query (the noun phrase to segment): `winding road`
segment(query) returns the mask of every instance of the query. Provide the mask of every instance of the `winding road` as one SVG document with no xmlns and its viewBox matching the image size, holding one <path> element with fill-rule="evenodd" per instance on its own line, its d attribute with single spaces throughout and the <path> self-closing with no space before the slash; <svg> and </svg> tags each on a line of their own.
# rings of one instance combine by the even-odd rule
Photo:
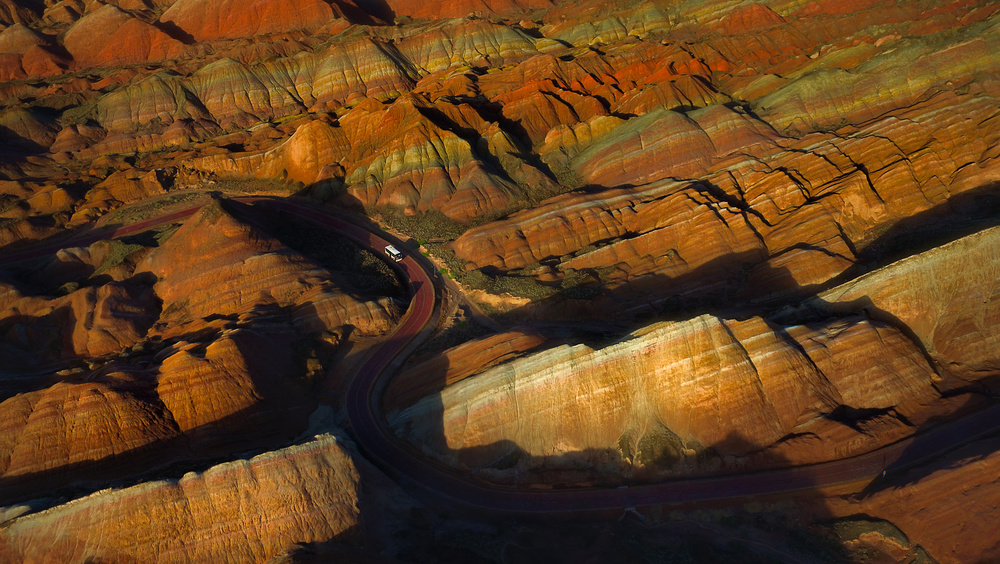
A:
<svg viewBox="0 0 1000 564">
<path fill-rule="evenodd" d="M 386 473 L 400 482 L 421 489 L 435 498 L 480 511 L 506 514 L 620 511 L 640 507 L 779 494 L 879 479 L 887 468 L 891 473 L 939 455 L 967 441 L 1000 431 L 1000 406 L 987 409 L 867 454 L 826 463 L 750 473 L 673 481 L 619 488 L 536 489 L 492 485 L 467 477 L 418 453 L 413 446 L 397 438 L 383 421 L 378 403 L 382 380 L 392 372 L 391 367 L 420 342 L 435 321 L 436 293 L 431 275 L 413 256 L 406 256 L 400 263 L 392 263 L 409 281 L 413 299 L 394 332 L 367 352 L 346 392 L 346 416 L 361 451 Z M 381 256 L 385 245 L 399 243 L 342 218 L 295 201 L 257 196 L 232 198 L 243 203 L 267 202 L 268 207 L 279 209 L 348 236 Z M 2 264 L 40 256 L 69 245 L 87 245 L 98 240 L 130 235 L 193 215 L 201 207 L 193 207 L 119 228 L 93 232 L 62 242 L 26 250 L 2 258 Z"/>
<path fill-rule="evenodd" d="M 985 410 L 928 432 L 860 456 L 820 464 L 743 474 L 683 480 L 621 488 L 592 488 L 548 490 L 495 486 L 457 474 L 454 470 L 423 456 L 411 445 L 397 438 L 382 420 L 378 402 L 381 379 L 389 375 L 391 366 L 434 320 L 435 294 L 433 282 L 427 271 L 410 255 L 398 265 L 409 281 L 413 294 L 410 306 L 391 335 L 372 349 L 356 373 L 347 391 L 347 417 L 360 448 L 382 470 L 399 481 L 424 489 L 433 496 L 447 498 L 458 505 L 499 513 L 599 512 L 656 505 L 686 503 L 784 493 L 878 479 L 884 470 L 896 471 L 937 455 L 975 438 L 995 432 L 1000 426 L 1000 407 Z M 396 242 L 330 215 L 287 201 L 272 201 L 274 205 L 324 226 L 335 229 L 379 253 L 387 245 Z"/>
</svg>

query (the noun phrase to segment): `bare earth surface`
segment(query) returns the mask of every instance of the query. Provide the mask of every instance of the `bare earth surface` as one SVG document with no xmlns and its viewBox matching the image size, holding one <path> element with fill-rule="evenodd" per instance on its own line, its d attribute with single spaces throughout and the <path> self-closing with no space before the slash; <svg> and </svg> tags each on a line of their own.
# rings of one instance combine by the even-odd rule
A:
<svg viewBox="0 0 1000 564">
<path fill-rule="evenodd" d="M 330 561 L 491 562 L 988 562 L 1000 559 L 995 520 L 1000 503 L 995 411 L 1000 365 L 1000 4 L 979 0 L 895 2 L 812 0 L 465 0 L 454 2 L 328 0 L 0 0 L 0 562 L 325 562 Z M 390 242 L 406 255 L 398 264 L 384 257 Z"/>
</svg>

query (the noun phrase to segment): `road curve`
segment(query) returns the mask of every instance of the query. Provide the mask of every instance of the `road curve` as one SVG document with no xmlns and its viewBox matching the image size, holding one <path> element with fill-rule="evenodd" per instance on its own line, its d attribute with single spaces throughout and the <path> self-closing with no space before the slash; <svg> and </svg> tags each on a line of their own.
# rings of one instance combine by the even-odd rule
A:
<svg viewBox="0 0 1000 564">
<path fill-rule="evenodd" d="M 347 416 L 361 450 L 384 471 L 398 480 L 425 489 L 435 496 L 445 497 L 459 505 L 500 513 L 540 513 L 605 511 L 656 505 L 684 503 L 786 493 L 879 478 L 885 470 L 897 471 L 1000 428 L 1000 406 L 985 410 L 919 435 L 860 456 L 819 464 L 742 474 L 690 479 L 620 488 L 593 488 L 546 490 L 496 486 L 458 475 L 451 469 L 419 454 L 412 445 L 397 438 L 383 422 L 377 403 L 380 380 L 398 355 L 414 340 L 432 319 L 435 295 L 431 279 L 415 260 L 408 256 L 400 264 L 413 289 L 412 303 L 394 333 L 370 351 L 347 390 Z M 282 207 L 333 228 L 380 252 L 391 241 L 323 213 L 305 209 L 296 204 L 281 202 Z"/>
<path fill-rule="evenodd" d="M 397 357 L 418 338 L 433 318 L 435 307 L 435 290 L 431 277 L 412 256 L 393 264 L 409 281 L 412 294 L 410 306 L 393 332 L 384 340 L 369 350 L 346 393 L 346 415 L 360 449 L 381 469 L 399 481 L 422 489 L 436 498 L 444 498 L 459 506 L 505 514 L 532 514 L 605 511 L 668 504 L 687 503 L 785 493 L 879 478 L 885 470 L 896 471 L 938 455 L 970 440 L 997 432 L 1000 427 L 1000 406 L 988 409 L 864 455 L 820 464 L 733 475 L 689 479 L 619 488 L 591 488 L 550 490 L 496 486 L 455 474 L 454 470 L 421 455 L 409 444 L 397 438 L 383 422 L 377 401 L 382 377 L 386 376 Z M 267 202 L 269 206 L 337 231 L 372 249 L 381 256 L 383 248 L 392 242 L 381 235 L 331 214 L 293 201 L 267 197 L 238 197 L 232 199 L 246 203 Z M 69 244 L 84 245 L 103 239 L 125 236 L 193 215 L 201 207 L 194 207 L 112 230 L 94 232 L 56 244 L 26 250 L 1 258 L 0 263 L 14 262 L 52 252 Z"/>
</svg>

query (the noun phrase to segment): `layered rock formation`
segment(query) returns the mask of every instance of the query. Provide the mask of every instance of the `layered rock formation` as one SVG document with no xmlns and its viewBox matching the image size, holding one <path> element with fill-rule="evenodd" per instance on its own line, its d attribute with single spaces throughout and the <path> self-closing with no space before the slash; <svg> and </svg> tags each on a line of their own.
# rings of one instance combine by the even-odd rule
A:
<svg viewBox="0 0 1000 564">
<path fill-rule="evenodd" d="M 357 336 L 377 336 L 392 327 L 397 308 L 390 301 L 363 300 L 347 280 L 349 272 L 334 275 L 254 227 L 239 221 L 214 200 L 173 232 L 163 232 L 154 244 L 114 241 L 60 251 L 37 270 L 18 273 L 3 289 L 1 320 L 6 379 L 0 411 L 5 429 L 0 452 L 0 489 L 5 500 L 20 500 L 76 484 L 100 484 L 121 477 L 148 473 L 176 463 L 280 444 L 304 428 L 306 417 L 315 406 L 309 389 L 348 331 Z M 24 295 L 23 287 L 41 290 L 41 295 Z"/>
<path fill-rule="evenodd" d="M 995 560 L 1000 553 L 989 519 L 998 504 L 996 482 L 1000 474 L 1000 463 L 997 459 L 998 446 L 996 437 L 960 448 L 942 461 L 930 463 L 928 468 L 905 474 L 892 487 L 880 488 L 870 495 L 857 499 L 836 499 L 830 502 L 830 511 L 836 515 L 863 514 L 888 520 L 896 524 L 913 544 L 919 544 L 939 562 L 954 563 Z M 976 541 L 958 539 L 981 539 Z"/>
<path fill-rule="evenodd" d="M 155 26 L 136 18 L 115 6 L 108 4 L 86 15 L 76 22 L 63 36 L 63 45 L 78 65 L 84 66 L 133 64 L 176 57 L 184 51 L 183 44 Z"/>
<path fill-rule="evenodd" d="M 847 14 L 818 7 L 710 4 L 673 9 L 643 3 L 619 17 L 615 7 L 555 8 L 514 25 L 480 19 L 368 28 L 341 37 L 331 22 L 378 23 L 361 9 L 351 3 L 286 5 L 264 0 L 242 10 L 195 2 L 175 2 L 159 17 L 154 11 L 109 5 L 86 11 L 57 44 L 21 24 L 6 30 L 5 51 L 18 58 L 29 50 L 66 48 L 77 65 L 101 65 L 191 57 L 190 62 L 140 70 L 128 86 L 97 80 L 82 90 L 89 111 L 64 98 L 54 103 L 64 115 L 60 135 L 85 145 L 60 144 L 58 150 L 86 158 L 183 146 L 221 135 L 222 153 L 192 162 L 179 154 L 176 161 L 217 175 L 280 178 L 337 189 L 345 183 L 351 196 L 367 206 L 388 206 L 411 213 L 439 210 L 458 222 L 505 212 L 580 186 L 613 190 L 673 179 L 701 178 L 720 188 L 715 198 L 773 226 L 772 203 L 754 200 L 755 187 L 792 180 L 819 190 L 802 198 L 784 197 L 778 205 L 783 214 L 810 207 L 805 200 L 840 190 L 830 180 L 867 174 L 878 196 L 909 172 L 919 158 L 895 137 L 872 153 L 839 155 L 842 147 L 879 139 L 873 132 L 893 129 L 891 119 L 922 122 L 927 129 L 946 127 L 937 106 L 991 101 L 993 88 L 975 74 L 991 67 L 993 10 L 983 5 L 959 18 L 942 2 L 930 20 L 909 7 L 882 14 L 867 6 Z M 304 113 L 310 116 L 274 137 L 234 138 L 235 129 Z M 861 226 L 847 226 L 831 207 L 834 198 L 808 213 L 810 221 L 838 225 L 847 230 L 880 230 L 882 217 L 863 217 Z M 855 259 L 838 248 L 821 269 L 791 273 L 792 280 L 812 282 L 831 277 Z M 548 7 L 541 4 L 453 5 L 456 16 L 479 10 L 486 15 Z M 304 171 L 286 161 L 300 143 L 323 157 Z M 25 127 L 11 129 L 26 149 L 47 149 L 52 143 Z M 953 157 L 954 170 L 985 166 L 992 156 L 970 151 Z M 75 135 L 81 117 L 114 134 L 105 139 Z M 836 167 L 833 179 L 796 155 L 816 154 Z M 86 31 L 95 26 L 146 38 L 128 43 Z M 229 42 L 208 58 L 186 43 L 210 40 Z M 276 32 L 298 33 L 251 47 L 238 39 Z M 426 7 L 386 5 L 391 15 L 425 17 Z M 344 110 L 368 98 L 395 102 L 388 109 L 368 101 L 345 117 Z M 476 268 L 492 263 L 459 248 L 460 255 Z M 950 138 L 967 137 L 969 123 L 950 125 Z M 311 123 L 318 119 L 346 133 L 322 133 Z M 809 262 L 793 255 L 779 258 L 781 268 Z M 927 101 L 936 91 L 954 92 L 959 97 Z M 389 130 L 403 132 L 392 144 L 381 143 Z M 687 41 L 697 20 L 703 40 Z M 834 29 L 851 26 L 859 32 L 845 37 Z M 309 125 L 298 139 L 287 139 L 296 128 Z M 889 31 L 872 36 L 881 22 Z M 12 77 L 29 71 L 11 66 Z M 295 30 L 316 30 L 309 37 Z"/>
<path fill-rule="evenodd" d="M 814 307 L 843 317 L 790 325 L 755 317 L 735 321 L 707 315 L 687 321 L 655 324 L 633 333 L 620 343 L 596 350 L 584 345 L 563 346 L 497 367 L 426 397 L 396 415 L 391 423 L 398 432 L 430 455 L 470 469 L 493 469 L 497 475 L 512 475 L 510 470 L 567 469 L 589 463 L 595 471 L 610 462 L 612 476 L 631 465 L 647 465 L 682 472 L 690 470 L 695 454 L 708 446 L 730 463 L 765 463 L 768 456 L 803 464 L 861 453 L 914 432 L 912 422 L 924 419 L 943 389 L 953 386 L 942 375 L 990 385 L 997 373 L 996 332 L 998 244 L 1000 229 L 994 228 L 879 270 L 817 297 Z"/>
<path fill-rule="evenodd" d="M 1 0 L 0 5 L 0 246 L 11 253 L 65 230 L 138 221 L 197 191 L 293 193 L 372 214 L 424 245 L 448 274 L 481 291 L 514 293 L 507 319 L 627 327 L 630 338 L 607 346 L 565 345 L 527 357 L 543 340 L 529 329 L 489 336 L 420 362 L 391 384 L 384 403 L 397 430 L 436 457 L 489 478 L 584 483 L 827 460 L 866 451 L 910 434 L 996 386 L 996 236 L 993 230 L 878 271 L 894 260 L 995 225 L 1000 148 L 998 68 L 1000 5 L 985 1 L 872 2 L 489 0 L 462 2 L 119 0 L 107 2 Z M 400 305 L 366 290 L 361 277 L 271 234 L 266 213 L 211 206 L 170 233 L 62 250 L 49 260 L 0 274 L 1 413 L 0 498 L 48 496 L 82 480 L 97 488 L 172 464 L 287 444 L 314 405 L 312 378 L 328 372 L 350 338 L 376 338 L 392 328 Z M 337 449 L 322 441 L 324 454 L 283 467 L 343 488 L 344 504 L 322 485 L 281 482 L 308 501 L 272 522 L 225 516 L 236 500 L 207 482 L 236 483 L 250 507 L 272 507 L 268 461 L 299 459 L 281 455 L 98 497 L 6 524 L 1 559 L 183 559 L 182 546 L 192 547 L 193 560 L 293 558 L 293 543 L 336 541 L 358 525 L 357 480 Z M 916 531 L 914 516 L 890 512 L 892 505 L 945 484 L 940 472 L 837 513 L 871 512 Z M 990 558 L 992 549 L 976 541 L 954 547 L 935 531 L 918 541 L 940 559 Z M 983 514 L 991 508 L 990 473 L 965 466 Z M 169 509 L 135 525 L 141 544 L 113 527 L 154 506 Z M 912 512 L 929 523 L 938 515 L 928 508 Z M 223 532 L 210 523 L 240 521 Z"/>
<path fill-rule="evenodd" d="M 805 305 L 836 313 L 861 307 L 873 317 L 890 320 L 906 328 L 926 353 L 945 373 L 965 382 L 975 382 L 994 375 L 998 368 L 995 350 L 1000 350 L 1000 337 L 995 330 L 1000 314 L 1000 255 L 997 246 L 998 229 L 994 228 L 956 241 L 929 252 L 909 258 L 823 293 Z"/>
<path fill-rule="evenodd" d="M 296 321 L 310 327 L 336 327 L 350 323 L 364 334 L 379 334 L 391 326 L 389 305 L 354 300 L 335 284 L 337 280 L 315 263 L 282 245 L 258 229 L 236 219 L 217 204 L 211 204 L 187 221 L 174 235 L 137 265 L 137 273 L 149 272 L 155 276 L 154 290 L 163 303 L 162 323 L 174 325 L 174 331 L 182 330 L 189 322 L 200 322 L 210 316 L 240 315 L 251 310 L 255 305 L 271 303 L 290 310 Z M 189 261 L 182 257 L 199 256 L 199 261 Z"/>
<path fill-rule="evenodd" d="M 335 12 L 331 4 L 317 0 L 258 0 L 248 5 L 231 2 L 210 2 L 203 0 L 177 0 L 163 13 L 160 20 L 179 29 L 196 42 L 224 38 L 239 38 L 271 33 L 316 28 L 325 24 L 335 16 L 344 14 Z"/>
<path fill-rule="evenodd" d="M 322 435 L 313 441 L 287 449 L 219 465 L 200 473 L 190 472 L 178 480 L 156 481 L 125 489 L 97 493 L 73 503 L 8 523 L 0 541 L 0 554 L 5 560 L 36 561 L 134 558 L 142 560 L 264 562 L 295 545 L 338 539 L 344 545 L 361 542 L 361 476 L 352 454 L 331 435 Z M 299 476 L 300 480 L 290 481 L 288 476 Z"/>
</svg>

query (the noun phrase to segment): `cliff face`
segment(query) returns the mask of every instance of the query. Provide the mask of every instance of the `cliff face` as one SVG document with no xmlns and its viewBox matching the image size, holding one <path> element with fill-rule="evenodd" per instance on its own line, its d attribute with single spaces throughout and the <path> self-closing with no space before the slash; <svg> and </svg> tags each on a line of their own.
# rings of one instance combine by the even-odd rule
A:
<svg viewBox="0 0 1000 564">
<path fill-rule="evenodd" d="M 768 464 L 768 458 L 807 463 L 859 454 L 914 432 L 913 425 L 954 401 L 941 398 L 941 390 L 977 382 L 990 385 L 997 373 L 997 279 L 999 230 L 994 228 L 886 267 L 823 294 L 781 318 L 821 319 L 797 324 L 755 317 L 737 320 L 706 315 L 686 321 L 653 324 L 604 349 L 564 345 L 493 368 L 427 396 L 395 415 L 391 423 L 398 433 L 431 455 L 456 465 L 507 479 L 526 470 L 565 472 L 582 465 L 613 475 L 633 470 L 648 474 L 699 471 L 721 464 Z M 720 457 L 702 455 L 708 446 Z M 666 448 L 657 444 L 657 438 L 668 437 Z"/>
<path fill-rule="evenodd" d="M 767 251 L 746 256 L 747 267 L 761 266 L 750 287 L 823 284 L 859 260 L 854 254 L 886 227 L 996 179 L 994 155 L 995 85 L 988 77 L 995 65 L 995 6 L 936 3 L 929 11 L 906 6 L 883 11 L 863 4 L 846 13 L 815 2 L 806 7 L 719 2 L 666 6 L 650 3 L 553 7 L 544 2 L 450 4 L 443 14 L 438 7 L 261 0 L 247 6 L 186 0 L 154 6 L 87 6 L 66 21 L 44 17 L 5 29 L 0 44 L 11 78 L 29 78 L 34 64 L 47 76 L 68 66 L 99 69 L 44 90 L 26 80 L 5 87 L 10 100 L 46 100 L 44 113 L 11 108 L 3 119 L 7 141 L 58 160 L 88 161 L 140 152 L 168 151 L 144 164 L 150 168 L 183 167 L 185 181 L 206 176 L 292 179 L 325 194 L 346 189 L 346 201 L 411 213 L 439 211 L 458 223 L 506 214 L 580 187 L 597 210 L 580 210 L 581 220 L 608 207 L 621 189 L 655 193 L 666 179 L 687 183 L 694 199 L 709 210 L 734 213 L 757 230 Z M 561 201 L 472 230 L 454 249 L 469 266 L 511 269 L 618 243 L 603 232 L 581 233 L 567 243 L 561 233 L 528 237 L 514 248 L 508 239 L 544 212 L 551 222 L 578 221 L 561 215 Z M 674 247 L 644 244 L 649 259 L 629 259 L 631 242 L 573 263 L 559 261 L 559 272 L 592 267 L 616 270 L 604 284 L 613 289 L 634 278 L 660 271 Z M 639 236 L 664 227 L 647 223 L 608 229 Z M 370 25 L 395 16 L 419 18 L 396 26 Z M 680 258 L 695 265 L 712 259 L 690 252 Z M 788 270 L 782 281 L 766 274 L 771 269 Z M 508 18 L 527 9 L 531 19 Z M 805 247 L 826 248 L 826 258 Z M 147 62 L 146 68 L 116 66 Z"/>
<path fill-rule="evenodd" d="M 92 485 L 161 469 L 181 461 L 212 458 L 251 448 L 277 445 L 302 430 L 315 402 L 310 392 L 349 330 L 356 337 L 381 335 L 393 325 L 396 306 L 369 293 L 360 293 L 347 280 L 354 275 L 346 263 L 335 274 L 292 250 L 261 229 L 238 219 L 213 201 L 180 225 L 152 237 L 95 243 L 89 247 L 64 249 L 51 258 L 42 258 L 38 270 L 19 270 L 4 290 L 0 314 L 6 375 L 0 407 L 4 430 L 0 453 L 0 489 L 5 500 L 21 500 L 77 484 Z"/>
<path fill-rule="evenodd" d="M 397 433 L 447 464 L 492 480 L 603 483 L 831 460 L 868 451 L 985 402 L 997 385 L 997 188 L 1000 184 L 1000 4 L 983 0 L 859 1 L 467 0 L 446 3 L 405 0 L 116 0 L 0 1 L 0 258 L 66 232 L 141 221 L 194 203 L 209 205 L 176 227 L 73 248 L 20 264 L 2 264 L 0 292 L 0 505 L 103 488 L 122 480 L 151 481 L 10 521 L 6 517 L 37 505 L 3 509 L 0 560 L 294 560 L 295 543 L 352 544 L 363 524 L 361 500 L 384 487 L 330 437 L 172 480 L 158 480 L 183 466 L 284 446 L 305 429 L 319 389 L 334 393 L 366 343 L 389 332 L 399 319 L 402 294 L 373 257 L 260 209 L 210 203 L 204 192 L 298 196 L 373 216 L 418 243 L 467 288 L 493 294 L 511 328 L 423 358 L 388 386 L 383 404 Z M 957 503 L 892 509 L 937 490 L 976 496 L 975 512 L 989 514 L 993 456 L 963 466 L 970 487 L 947 485 L 946 468 L 865 500 L 841 500 L 837 515 L 870 512 L 916 533 L 936 557 L 965 561 L 996 555 L 986 541 L 948 542 L 952 527 L 919 527 L 961 512 Z M 616 333 L 613 344 L 581 344 L 579 326 L 599 340 Z M 446 308 L 474 313 L 447 295 Z"/>
<path fill-rule="evenodd" d="M 44 512 L 14 521 L 0 535 L 0 556 L 9 561 L 153 560 L 177 562 L 228 561 L 235 562 L 266 562 L 294 543 L 312 543 L 336 538 L 349 544 L 362 523 L 359 480 L 362 474 L 349 452 L 331 435 L 323 435 L 310 442 L 245 460 L 232 461 L 200 472 L 190 472 L 177 480 L 155 481 L 124 489 L 100 492 Z M 288 476 L 299 476 L 298 480 L 290 481 Z"/>
</svg>

